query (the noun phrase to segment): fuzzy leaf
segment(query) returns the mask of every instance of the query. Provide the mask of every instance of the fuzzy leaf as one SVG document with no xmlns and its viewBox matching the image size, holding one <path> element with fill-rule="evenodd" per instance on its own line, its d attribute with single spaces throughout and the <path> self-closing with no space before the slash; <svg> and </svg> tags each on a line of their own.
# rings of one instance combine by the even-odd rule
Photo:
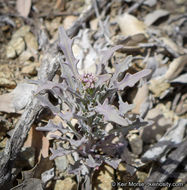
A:
<svg viewBox="0 0 187 190">
<path fill-rule="evenodd" d="M 76 79 L 79 79 L 80 78 L 77 68 L 78 59 L 77 61 L 73 54 L 72 47 L 73 40 L 68 37 L 64 29 L 62 28 L 64 27 L 59 27 L 59 46 L 63 52 L 66 58 L 68 66 L 70 67 L 73 74 Z"/>
<path fill-rule="evenodd" d="M 122 45 L 118 45 L 116 46 L 104 51 L 102 51 L 102 55 L 101 62 L 102 64 L 107 65 L 107 62 L 111 57 L 115 51 L 123 47 Z"/>
<path fill-rule="evenodd" d="M 61 122 L 60 121 L 59 125 L 55 125 L 50 119 L 48 123 L 48 124 L 43 127 L 37 127 L 36 129 L 41 131 L 54 132 L 58 130 L 59 131 L 64 134 L 68 132 L 70 132 L 70 130 L 63 127 Z"/>
<path fill-rule="evenodd" d="M 48 90 L 52 90 L 54 88 L 60 88 L 62 90 L 66 91 L 67 89 L 67 85 L 64 83 L 57 83 L 50 81 L 44 81 L 46 82 L 40 81 L 28 80 L 29 83 L 33 84 L 37 84 L 38 86 L 38 88 L 35 92 L 35 94 L 37 94 L 41 92 L 41 91 Z"/>
<path fill-rule="evenodd" d="M 137 129 L 143 126 L 145 126 L 149 123 L 146 121 L 145 121 L 137 116 L 136 117 L 135 121 L 131 122 L 131 124 L 129 124 L 129 126 L 125 128 L 117 127 L 115 128 L 117 129 L 112 129 L 110 132 L 111 134 L 115 132 L 120 132 L 124 135 L 128 135 L 126 134 L 131 130 Z"/>
<path fill-rule="evenodd" d="M 152 71 L 148 69 L 144 69 L 144 70 L 138 72 L 134 74 L 131 74 L 127 73 L 122 81 L 118 82 L 116 82 L 116 87 L 117 85 L 118 90 L 122 90 L 126 87 L 128 87 L 126 86 L 132 87 L 142 78 L 150 74 L 151 72 Z"/>
<path fill-rule="evenodd" d="M 126 114 L 126 113 L 134 108 L 134 105 L 133 104 L 129 104 L 126 102 L 124 103 L 121 97 L 122 96 L 118 96 L 119 98 L 119 102 L 118 100 L 119 105 L 119 109 L 120 115 L 122 115 Z"/>
<path fill-rule="evenodd" d="M 72 146 L 79 147 L 83 144 L 85 144 L 88 140 L 85 136 L 80 139 L 81 140 L 76 140 L 70 139 L 66 137 L 62 137 L 55 135 L 52 134 L 50 137 L 52 138 L 59 139 L 63 141 L 69 142 Z"/>
<path fill-rule="evenodd" d="M 131 57 L 133 56 L 127 56 L 123 62 L 119 64 L 116 64 L 115 67 L 115 71 L 111 79 L 111 83 L 115 82 L 113 81 L 118 81 L 119 74 L 127 70 L 129 66 L 129 65 L 131 62 L 133 58 Z"/>
<path fill-rule="evenodd" d="M 123 126 L 127 126 L 128 124 L 127 120 L 123 118 L 119 115 L 119 111 L 112 106 L 108 104 L 108 99 L 105 99 L 104 103 L 101 106 L 101 104 L 95 107 L 97 108 L 95 109 L 98 113 L 103 115 L 105 120 L 108 121 L 114 122 L 118 124 Z"/>
<path fill-rule="evenodd" d="M 98 79 L 96 82 L 95 87 L 98 87 L 102 85 L 106 82 L 111 78 L 111 75 L 109 74 L 102 74 L 104 75 L 100 75 L 97 77 Z"/>
<path fill-rule="evenodd" d="M 100 161 L 93 160 L 95 159 L 89 154 L 88 157 L 88 159 L 86 159 L 86 165 L 92 168 L 94 168 L 101 165 L 102 163 L 101 159 Z"/>
<path fill-rule="evenodd" d="M 48 100 L 48 98 L 41 95 L 37 95 L 37 97 L 40 101 L 42 106 L 46 107 L 50 109 L 54 115 L 57 115 L 61 118 L 66 121 L 69 121 L 73 118 L 74 114 L 74 113 L 70 111 L 71 112 L 67 112 L 64 114 L 56 107 Z"/>
<path fill-rule="evenodd" d="M 104 162 L 111 166 L 115 169 L 117 169 L 119 165 L 119 164 L 121 161 L 121 159 L 112 159 L 108 158 L 107 160 L 107 158 L 103 161 L 106 161 Z"/>
<path fill-rule="evenodd" d="M 50 160 L 52 160 L 56 158 L 57 157 L 58 157 L 70 154 L 71 153 L 75 151 L 71 150 L 67 150 L 63 148 L 58 148 L 60 149 L 55 150 L 51 148 L 50 149 L 51 153 L 52 151 L 52 157 L 51 155 Z"/>
<path fill-rule="evenodd" d="M 46 99 L 48 98 L 41 95 L 37 95 L 37 97 L 40 101 L 42 106 L 46 107 L 50 109 L 54 115 L 56 115 L 61 111 L 51 103 L 48 99 Z"/>
<path fill-rule="evenodd" d="M 78 162 L 77 160 L 73 166 L 72 164 L 68 170 L 70 174 L 78 175 L 82 173 L 84 174 L 84 175 L 89 173 L 89 171 L 86 165 L 82 164 L 79 159 Z"/>
</svg>

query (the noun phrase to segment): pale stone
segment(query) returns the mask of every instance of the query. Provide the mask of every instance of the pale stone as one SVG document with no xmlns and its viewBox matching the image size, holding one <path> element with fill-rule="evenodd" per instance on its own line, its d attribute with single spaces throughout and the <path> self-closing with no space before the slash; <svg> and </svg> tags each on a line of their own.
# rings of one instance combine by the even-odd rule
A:
<svg viewBox="0 0 187 190">
<path fill-rule="evenodd" d="M 25 64 L 27 65 L 24 65 L 21 71 L 24 75 L 25 74 L 36 75 L 37 73 L 37 68 L 39 67 L 39 63 L 37 62 L 32 63 L 34 62 L 29 62 L 29 61 Z"/>
<path fill-rule="evenodd" d="M 20 150 L 22 151 L 19 153 L 17 158 L 15 162 L 17 168 L 18 167 L 28 167 L 33 168 L 35 164 L 35 148 L 33 147 L 24 147 Z"/>
<path fill-rule="evenodd" d="M 129 143 L 133 153 L 137 155 L 140 155 L 142 153 L 143 147 L 143 142 L 141 138 L 136 134 L 132 134 L 128 139 L 129 139 Z"/>
<path fill-rule="evenodd" d="M 25 47 L 25 43 L 22 37 L 17 37 L 19 38 L 14 38 L 10 41 L 8 46 L 10 46 L 15 50 L 17 55 L 19 55 L 24 51 Z"/>
<path fill-rule="evenodd" d="M 75 163 L 75 162 L 71 154 L 68 154 L 67 157 L 68 160 L 71 165 L 74 165 Z"/>
<path fill-rule="evenodd" d="M 38 50 L 38 45 L 36 37 L 30 32 L 28 32 L 24 37 L 27 47 L 28 48 L 32 50 Z"/>
<path fill-rule="evenodd" d="M 68 177 L 63 180 L 57 180 L 55 184 L 54 190 L 76 190 L 77 189 L 77 185 L 76 185 L 75 181 L 74 181 L 69 177 Z"/>
<path fill-rule="evenodd" d="M 114 182 L 114 169 L 111 167 L 107 165 L 103 166 L 105 167 L 102 167 L 96 179 L 95 178 L 94 190 L 100 189 L 105 190 L 112 190 L 112 186 L 111 183 Z"/>
<path fill-rule="evenodd" d="M 90 26 L 92 30 L 97 30 L 98 28 L 98 19 L 96 18 L 90 21 Z"/>
<path fill-rule="evenodd" d="M 8 45 L 6 49 L 6 54 L 7 58 L 15 58 L 16 56 L 16 52 L 14 48 L 12 46 Z"/>
<path fill-rule="evenodd" d="M 15 39 L 19 37 L 24 37 L 26 34 L 27 33 L 30 31 L 30 26 L 26 25 L 23 26 L 13 34 L 12 38 L 16 38 Z"/>
<path fill-rule="evenodd" d="M 63 24 L 65 30 L 69 29 L 74 23 L 77 19 L 77 17 L 75 16 L 70 15 L 72 16 L 68 16 L 64 19 Z"/>
<path fill-rule="evenodd" d="M 159 97 L 165 90 L 169 89 L 170 85 L 167 81 L 166 83 L 163 79 L 152 79 L 150 82 L 149 89 L 153 92 L 155 97 Z"/>
<path fill-rule="evenodd" d="M 29 51 L 24 51 L 20 54 L 19 59 L 21 63 L 24 63 L 26 61 L 27 61 L 32 57 L 32 53 Z"/>
<path fill-rule="evenodd" d="M 5 148 L 7 140 L 7 138 L 4 138 L 0 143 L 0 149 L 1 149 Z"/>
<path fill-rule="evenodd" d="M 146 179 L 148 175 L 147 173 L 139 171 L 137 171 L 136 174 L 139 180 L 139 182 L 144 182 Z"/>
<path fill-rule="evenodd" d="M 57 168 L 58 171 L 61 172 L 65 172 L 68 166 L 68 164 L 69 164 L 67 159 L 66 156 L 62 156 L 55 158 L 55 164 Z"/>
<path fill-rule="evenodd" d="M 10 88 L 14 88 L 16 86 L 16 82 L 15 82 L 13 73 L 11 71 L 7 66 L 8 65 L 0 65 L 0 86 L 3 87 Z"/>
</svg>

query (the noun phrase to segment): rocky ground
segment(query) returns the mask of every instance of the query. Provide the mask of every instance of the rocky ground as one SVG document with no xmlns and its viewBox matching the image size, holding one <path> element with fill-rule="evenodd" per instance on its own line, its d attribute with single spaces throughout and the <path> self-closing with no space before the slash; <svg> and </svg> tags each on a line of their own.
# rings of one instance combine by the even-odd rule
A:
<svg viewBox="0 0 187 190">
<path fill-rule="evenodd" d="M 133 59 L 128 68 L 128 73 L 134 73 L 145 68 L 151 69 L 151 74 L 133 88 L 126 88 L 122 93 L 125 101 L 135 104 L 131 114 L 138 114 L 150 123 L 138 129 L 130 131 L 126 137 L 128 142 L 128 154 L 132 156 L 128 163 L 121 163 L 116 170 L 106 164 L 93 174 L 93 189 L 109 190 L 114 189 L 170 189 L 174 190 L 181 189 L 187 189 L 187 150 L 187 85 L 187 4 L 186 0 L 173 0 L 169 1 L 157 0 L 111 0 L 48 0 L 44 1 L 28 0 L 0 0 L 0 7 L 0 164 L 2 171 L 0 178 L 0 188 L 19 190 L 42 189 L 69 190 L 78 188 L 76 176 L 68 174 L 67 167 L 75 162 L 75 155 L 62 156 L 50 161 L 50 147 L 59 147 L 58 143 L 50 138 L 51 133 L 46 133 L 34 130 L 37 126 L 46 124 L 50 117 L 54 123 L 59 123 L 59 118 L 50 116 L 49 113 L 40 113 L 41 109 L 35 105 L 34 91 L 37 89 L 36 85 L 28 83 L 29 79 L 35 80 L 45 78 L 52 80 L 53 74 L 49 73 L 55 70 L 55 55 L 54 48 L 57 44 L 59 26 L 63 26 L 70 36 L 75 38 L 73 46 L 73 53 L 79 61 L 78 65 L 79 73 L 95 73 L 101 51 L 120 44 L 124 47 L 116 52 L 107 66 L 107 72 L 114 73 L 114 62 L 122 63 L 127 56 L 132 55 Z M 11 175 L 11 179 L 8 186 L 6 176 Z M 135 171 L 130 174 L 128 167 L 133 167 Z M 57 70 L 53 80 L 57 80 L 59 71 Z M 72 125 L 76 126 L 76 120 L 72 120 Z M 160 184 L 150 184 L 156 182 Z"/>
</svg>

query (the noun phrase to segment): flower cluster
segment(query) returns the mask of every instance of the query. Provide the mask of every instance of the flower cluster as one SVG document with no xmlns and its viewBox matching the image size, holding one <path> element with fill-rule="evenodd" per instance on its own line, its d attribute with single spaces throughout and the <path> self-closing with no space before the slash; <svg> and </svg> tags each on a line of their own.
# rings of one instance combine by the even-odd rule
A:
<svg viewBox="0 0 187 190">
<path fill-rule="evenodd" d="M 91 73 L 87 73 L 83 75 L 81 79 L 82 84 L 83 83 L 85 90 L 90 89 L 96 88 L 95 87 L 96 77 Z"/>
</svg>

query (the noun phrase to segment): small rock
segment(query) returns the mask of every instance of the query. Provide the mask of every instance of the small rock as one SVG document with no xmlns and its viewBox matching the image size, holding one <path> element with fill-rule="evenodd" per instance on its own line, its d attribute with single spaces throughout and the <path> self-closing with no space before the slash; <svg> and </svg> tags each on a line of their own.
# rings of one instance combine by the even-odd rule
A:
<svg viewBox="0 0 187 190">
<path fill-rule="evenodd" d="M 139 180 L 139 182 L 142 182 L 143 183 L 146 179 L 148 175 L 147 173 L 139 171 L 137 171 L 136 174 Z"/>
<path fill-rule="evenodd" d="M 106 126 L 105 131 L 108 132 L 110 131 L 114 128 L 112 124 L 110 123 L 109 122 Z"/>
<path fill-rule="evenodd" d="M 35 164 L 35 149 L 32 147 L 24 147 L 20 150 L 22 151 L 19 153 L 17 158 L 15 162 L 16 166 L 17 167 L 21 167 L 21 168 L 25 167 L 29 168 L 33 168 Z"/>
<path fill-rule="evenodd" d="M 28 50 L 26 51 L 24 51 L 20 54 L 19 59 L 21 63 L 23 63 L 29 60 L 29 58 L 30 60 L 32 56 L 33 57 L 32 53 Z"/>
<path fill-rule="evenodd" d="M 0 65 L 0 87 L 13 88 L 17 87 L 16 86 L 16 82 L 14 80 L 14 75 L 7 65 Z"/>
<path fill-rule="evenodd" d="M 30 32 L 26 33 L 26 35 L 24 37 L 27 47 L 28 48 L 32 50 L 36 50 L 37 52 L 38 48 L 38 45 L 36 37 Z"/>
<path fill-rule="evenodd" d="M 16 56 L 16 52 L 14 48 L 12 46 L 8 45 L 6 49 L 6 54 L 7 58 L 15 58 Z"/>
<path fill-rule="evenodd" d="M 52 36 L 54 36 L 56 32 L 58 29 L 59 25 L 61 25 L 61 23 L 62 17 L 60 16 L 61 17 L 56 17 L 56 18 L 50 21 L 47 21 L 46 19 L 45 24 L 47 29 Z"/>
<path fill-rule="evenodd" d="M 92 30 L 97 30 L 98 28 L 98 19 L 96 18 L 90 21 L 90 26 Z"/>
<path fill-rule="evenodd" d="M 141 138 L 136 134 L 131 134 L 133 135 L 130 135 L 128 139 L 129 139 L 129 143 L 133 153 L 137 155 L 140 155 L 142 152 L 143 142 Z"/>
<path fill-rule="evenodd" d="M 71 165 L 74 165 L 75 163 L 75 161 L 70 153 L 69 155 L 68 153 L 67 157 L 68 161 Z"/>
<path fill-rule="evenodd" d="M 38 74 L 37 73 L 37 68 L 39 67 L 39 63 L 35 62 L 35 63 L 28 61 L 27 61 L 25 65 L 23 67 L 21 71 L 23 74 L 34 75 Z"/>
<path fill-rule="evenodd" d="M 150 82 L 149 89 L 153 92 L 155 97 L 159 97 L 165 90 L 169 89 L 170 85 L 169 83 L 164 81 L 160 79 L 161 80 L 157 79 L 152 79 Z"/>
<path fill-rule="evenodd" d="M 94 183 L 94 190 L 100 189 L 105 190 L 112 190 L 112 186 L 111 184 L 114 180 L 114 169 L 111 167 L 107 165 L 104 165 L 99 172 L 97 177 L 94 178 L 95 182 Z"/>
<path fill-rule="evenodd" d="M 24 37 L 26 34 L 27 33 L 30 31 L 30 26 L 26 25 L 23 26 L 13 34 L 12 39 L 15 38 L 15 39 L 20 37 Z"/>
<path fill-rule="evenodd" d="M 5 148 L 7 140 L 7 138 L 4 138 L 0 143 L 0 149 L 1 149 Z"/>
<path fill-rule="evenodd" d="M 19 55 L 24 51 L 25 47 L 25 43 L 22 37 L 17 37 L 19 38 L 12 38 L 12 39 L 9 43 L 7 47 L 6 54 L 8 59 L 9 58 L 13 58 L 17 55 Z"/>
<path fill-rule="evenodd" d="M 59 172 L 65 172 L 68 166 L 68 164 L 69 164 L 66 156 L 62 156 L 55 158 L 55 163 L 56 167 Z"/>
<path fill-rule="evenodd" d="M 77 184 L 74 182 L 76 181 L 74 181 L 69 177 L 68 177 L 63 180 L 57 180 L 55 184 L 54 190 L 64 190 L 62 189 L 69 190 L 76 190 L 77 188 Z"/>
<path fill-rule="evenodd" d="M 1 78 L 0 76 L 0 86 L 2 87 L 11 88 L 11 89 L 16 87 L 16 82 L 10 79 L 6 78 Z"/>
<path fill-rule="evenodd" d="M 66 30 L 70 28 L 74 23 L 77 19 L 77 17 L 75 16 L 68 16 L 64 19 L 63 24 L 65 30 Z"/>
<path fill-rule="evenodd" d="M 116 169 L 117 181 L 123 181 L 123 182 L 128 184 L 129 180 L 131 182 L 136 182 L 137 180 L 136 175 L 131 175 L 128 171 L 125 165 L 126 164 L 120 163 L 117 170 Z M 126 188 L 124 189 L 128 189 L 130 188 Z"/>
</svg>

